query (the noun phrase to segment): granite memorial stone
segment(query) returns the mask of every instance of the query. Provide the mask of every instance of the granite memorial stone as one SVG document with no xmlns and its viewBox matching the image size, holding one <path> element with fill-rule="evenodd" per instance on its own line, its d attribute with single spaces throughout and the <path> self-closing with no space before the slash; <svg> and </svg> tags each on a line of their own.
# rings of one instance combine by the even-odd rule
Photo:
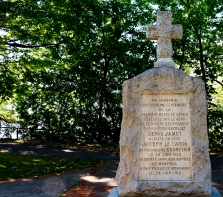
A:
<svg viewBox="0 0 223 197">
<path fill-rule="evenodd" d="M 211 169 L 209 155 L 209 145 L 207 131 L 207 105 L 205 88 L 204 83 L 201 79 L 190 76 L 181 70 L 175 68 L 175 65 L 172 59 L 172 47 L 171 40 L 180 40 L 182 37 L 182 29 L 181 25 L 172 25 L 171 20 L 172 16 L 170 12 L 159 12 L 157 18 L 157 24 L 148 26 L 147 31 L 147 39 L 157 39 L 157 60 L 155 63 L 155 68 L 148 70 L 132 79 L 125 81 L 123 85 L 123 115 L 120 139 L 120 161 L 116 176 L 118 187 L 119 197 L 171 197 L 175 196 L 182 197 L 211 197 Z"/>
</svg>

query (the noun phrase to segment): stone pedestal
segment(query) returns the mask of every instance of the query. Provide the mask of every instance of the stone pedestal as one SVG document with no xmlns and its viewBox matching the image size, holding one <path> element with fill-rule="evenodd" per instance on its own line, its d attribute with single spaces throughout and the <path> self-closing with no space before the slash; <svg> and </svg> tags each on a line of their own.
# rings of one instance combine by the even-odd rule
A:
<svg viewBox="0 0 223 197">
<path fill-rule="evenodd" d="M 209 148 L 206 117 L 207 117 L 207 106 L 205 88 L 203 81 L 201 79 L 192 77 L 178 69 L 165 67 L 161 67 L 148 70 L 134 78 L 124 82 L 123 87 L 123 115 L 120 139 L 120 161 L 116 177 L 119 189 L 119 197 L 171 197 L 175 196 L 182 197 L 211 197 L 211 170 L 209 154 Z"/>
<path fill-rule="evenodd" d="M 109 197 L 121 197 L 119 196 L 118 187 L 114 187 L 111 192 L 108 196 Z M 221 195 L 215 187 L 213 187 L 211 191 L 211 197 L 223 197 Z"/>
</svg>

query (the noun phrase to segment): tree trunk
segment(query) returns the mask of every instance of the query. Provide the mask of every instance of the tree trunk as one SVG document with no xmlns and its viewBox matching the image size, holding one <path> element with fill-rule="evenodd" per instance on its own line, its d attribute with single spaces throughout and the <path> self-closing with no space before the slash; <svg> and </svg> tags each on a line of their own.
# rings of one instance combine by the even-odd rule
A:
<svg viewBox="0 0 223 197">
<path fill-rule="evenodd" d="M 201 36 L 199 34 L 197 27 L 194 26 L 194 29 L 198 40 L 199 48 L 199 56 L 200 56 L 199 58 L 202 75 L 202 78 L 205 84 L 205 89 L 207 94 L 207 82 L 205 69 L 204 64 L 203 49 L 201 38 Z"/>
</svg>

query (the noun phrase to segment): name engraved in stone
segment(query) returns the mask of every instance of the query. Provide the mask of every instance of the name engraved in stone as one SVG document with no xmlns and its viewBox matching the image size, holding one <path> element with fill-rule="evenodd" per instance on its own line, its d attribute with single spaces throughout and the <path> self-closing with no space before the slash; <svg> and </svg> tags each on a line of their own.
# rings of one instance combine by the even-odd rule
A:
<svg viewBox="0 0 223 197">
<path fill-rule="evenodd" d="M 138 180 L 192 180 L 191 148 L 190 119 L 188 95 L 186 94 L 180 94 L 159 93 L 155 94 L 142 94 L 141 105 L 141 128 L 138 163 Z"/>
</svg>

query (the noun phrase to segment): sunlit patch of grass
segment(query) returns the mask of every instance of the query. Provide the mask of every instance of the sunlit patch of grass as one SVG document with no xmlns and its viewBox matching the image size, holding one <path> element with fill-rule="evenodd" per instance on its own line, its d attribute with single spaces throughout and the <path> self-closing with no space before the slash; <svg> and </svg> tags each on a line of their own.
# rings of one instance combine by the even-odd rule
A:
<svg viewBox="0 0 223 197">
<path fill-rule="evenodd" d="M 6 168 L 6 166 L 1 164 L 0 163 L 0 168 Z"/>
<path fill-rule="evenodd" d="M 34 162 L 40 162 L 42 160 L 40 159 L 33 159 Z"/>
<path fill-rule="evenodd" d="M 49 156 L 24 155 L 15 154 L 7 153 L 0 153 L 0 181 L 5 180 L 7 180 L 19 178 L 25 178 L 43 175 L 48 174 L 61 173 L 66 171 L 77 170 L 86 168 L 93 167 L 100 165 L 103 165 L 107 162 L 103 160 L 91 159 L 86 159 L 68 158 Z"/>
</svg>

